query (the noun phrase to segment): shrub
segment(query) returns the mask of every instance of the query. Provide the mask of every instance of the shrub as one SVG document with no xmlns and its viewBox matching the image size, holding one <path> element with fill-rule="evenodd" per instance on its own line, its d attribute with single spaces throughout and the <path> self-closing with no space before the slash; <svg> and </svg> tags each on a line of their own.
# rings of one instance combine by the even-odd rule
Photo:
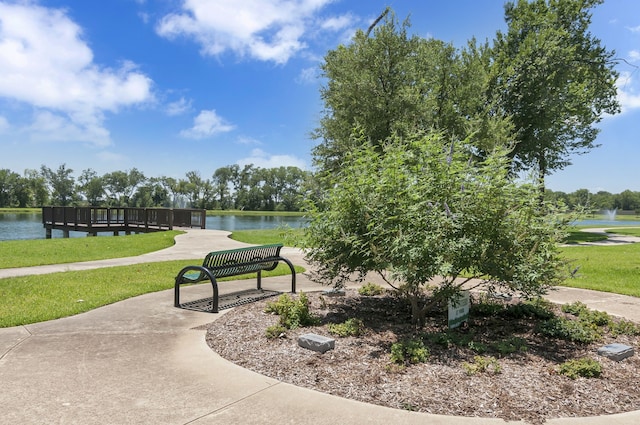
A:
<svg viewBox="0 0 640 425">
<path fill-rule="evenodd" d="M 381 286 L 377 284 L 369 282 L 365 284 L 358 289 L 358 293 L 363 296 L 374 296 L 383 294 L 386 290 Z"/>
<path fill-rule="evenodd" d="M 601 376 L 602 369 L 601 364 L 595 360 L 587 358 L 580 358 L 582 359 L 571 360 L 560 365 L 559 373 L 568 377 L 571 379 L 575 379 L 579 377 L 592 378 Z"/>
<path fill-rule="evenodd" d="M 539 299 L 532 301 L 528 301 L 515 304 L 509 306 L 500 314 L 504 317 L 517 319 L 530 318 L 546 320 L 555 316 L 550 305 L 546 300 Z"/>
<path fill-rule="evenodd" d="M 497 342 L 493 346 L 498 353 L 502 356 L 508 355 L 517 352 L 523 352 L 528 350 L 527 343 L 525 339 L 518 337 L 513 337 L 508 339 Z"/>
<path fill-rule="evenodd" d="M 613 336 L 626 335 L 635 336 L 640 334 L 640 327 L 634 323 L 626 320 L 621 320 L 619 321 L 612 321 L 609 325 L 609 329 Z"/>
<path fill-rule="evenodd" d="M 577 317 L 579 317 L 584 311 L 588 310 L 588 307 L 583 303 L 579 301 L 577 301 L 569 304 L 565 304 L 561 306 L 561 310 L 566 313 L 571 314 Z"/>
<path fill-rule="evenodd" d="M 464 362 L 462 365 L 463 368 L 468 375 L 474 375 L 478 373 L 491 372 L 489 373 L 497 374 L 501 373 L 501 367 L 498 362 L 494 357 L 489 357 L 475 356 L 473 363 Z"/>
<path fill-rule="evenodd" d="M 505 309 L 504 305 L 490 300 L 486 296 L 480 298 L 477 302 L 472 304 L 470 309 L 470 313 L 478 317 L 491 317 L 495 316 L 499 314 Z"/>
<path fill-rule="evenodd" d="M 591 310 L 583 303 L 578 301 L 573 303 L 564 305 L 560 308 L 563 312 L 571 314 L 579 318 L 583 323 L 590 324 L 597 326 L 604 326 L 609 325 L 612 321 L 610 316 L 606 312 Z"/>
<path fill-rule="evenodd" d="M 275 339 L 280 337 L 286 334 L 287 328 L 279 324 L 275 325 L 274 325 L 267 327 L 266 332 L 266 337 L 269 339 Z"/>
<path fill-rule="evenodd" d="M 310 312 L 309 307 L 310 302 L 305 293 L 301 292 L 297 300 L 292 299 L 288 294 L 282 294 L 277 301 L 268 303 L 264 312 L 276 314 L 280 316 L 280 325 L 288 329 L 295 329 L 299 327 L 312 326 L 319 323 L 319 319 Z"/>
<path fill-rule="evenodd" d="M 391 362 L 398 364 L 404 364 L 409 363 L 414 364 L 426 362 L 430 354 L 428 348 L 425 347 L 422 340 L 405 340 L 405 341 L 394 343 L 391 348 Z"/>
<path fill-rule="evenodd" d="M 538 328 L 538 332 L 547 336 L 575 342 L 584 344 L 588 344 L 599 340 L 601 336 L 597 328 L 579 321 L 575 321 L 562 318 L 553 318 L 542 323 Z"/>
<path fill-rule="evenodd" d="M 364 327 L 364 323 L 359 319 L 355 318 L 351 318 L 342 323 L 336 324 L 328 324 L 328 330 L 330 334 L 341 337 L 354 336 L 358 336 L 362 334 Z"/>
</svg>

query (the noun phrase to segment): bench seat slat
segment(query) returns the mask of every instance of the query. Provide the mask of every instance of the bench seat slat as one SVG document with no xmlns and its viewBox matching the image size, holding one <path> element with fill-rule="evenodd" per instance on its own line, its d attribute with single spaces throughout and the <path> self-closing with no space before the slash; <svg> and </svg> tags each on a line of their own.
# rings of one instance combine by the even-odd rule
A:
<svg viewBox="0 0 640 425">
<path fill-rule="evenodd" d="M 295 269 L 289 260 L 280 256 L 281 244 L 273 244 L 269 245 L 255 246 L 222 251 L 209 252 L 203 260 L 202 266 L 188 266 L 182 269 L 175 280 L 174 306 L 180 307 L 179 298 L 179 289 L 180 285 L 210 280 L 213 287 L 213 296 L 212 311 L 217 312 L 218 300 L 216 279 L 226 277 L 252 273 L 257 273 L 257 288 L 261 289 L 261 271 L 270 271 L 275 269 L 280 261 L 285 261 L 290 268 L 292 275 L 292 293 L 295 293 Z"/>
</svg>

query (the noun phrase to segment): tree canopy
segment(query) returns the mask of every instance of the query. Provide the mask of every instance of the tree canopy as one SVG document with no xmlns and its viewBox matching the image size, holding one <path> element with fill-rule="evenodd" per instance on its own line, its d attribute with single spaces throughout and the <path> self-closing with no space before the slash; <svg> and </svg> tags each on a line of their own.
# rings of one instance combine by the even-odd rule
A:
<svg viewBox="0 0 640 425">
<path fill-rule="evenodd" d="M 590 33 L 591 10 L 604 0 L 519 0 L 505 4 L 505 18 L 509 28 L 506 33 L 498 32 L 493 47 L 493 90 L 498 102 L 514 124 L 516 142 L 512 154 L 515 171 L 534 169 L 541 179 L 570 164 L 570 155 L 586 153 L 596 146 L 595 140 L 599 131 L 594 125 L 600 121 L 604 113 L 613 114 L 620 111 L 616 96 L 616 81 L 618 74 L 614 68 L 614 52 L 606 49 L 597 38 Z"/>
<path fill-rule="evenodd" d="M 479 283 L 494 291 L 501 289 L 532 297 L 540 295 L 563 278 L 563 262 L 558 253 L 558 244 L 564 235 L 562 221 L 552 215 L 540 213 L 537 184 L 517 184 L 509 178 L 507 150 L 498 147 L 477 163 L 462 143 L 448 142 L 441 133 L 432 132 L 424 135 L 407 136 L 400 144 L 396 136 L 375 147 L 365 142 L 363 133 L 354 138 L 356 148 L 345 155 L 347 164 L 326 183 L 328 189 L 322 201 L 310 206 L 312 220 L 307 232 L 307 259 L 318 269 L 315 280 L 339 286 L 353 278 L 363 279 L 369 271 L 379 273 L 393 286 L 406 295 L 411 303 L 414 321 L 421 324 L 429 306 L 441 299 L 451 299 L 473 278 L 483 278 Z M 436 285 L 431 297 L 427 299 L 424 291 L 430 285 Z"/>
</svg>

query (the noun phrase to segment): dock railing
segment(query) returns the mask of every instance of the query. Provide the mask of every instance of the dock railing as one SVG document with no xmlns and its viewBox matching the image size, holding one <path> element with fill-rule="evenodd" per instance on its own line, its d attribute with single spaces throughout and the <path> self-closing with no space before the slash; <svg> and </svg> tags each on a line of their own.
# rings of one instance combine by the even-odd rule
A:
<svg viewBox="0 0 640 425">
<path fill-rule="evenodd" d="M 63 231 L 63 237 L 68 237 L 70 231 L 77 231 L 86 232 L 90 235 L 96 235 L 100 232 L 111 232 L 115 235 L 122 231 L 129 235 L 131 232 L 140 233 L 165 230 L 170 230 L 176 227 L 197 227 L 204 229 L 206 225 L 206 210 L 196 209 L 141 208 L 133 207 L 70 207 L 48 206 L 42 208 L 42 221 L 46 231 L 46 238 L 51 238 L 51 231 L 55 229 Z"/>
</svg>

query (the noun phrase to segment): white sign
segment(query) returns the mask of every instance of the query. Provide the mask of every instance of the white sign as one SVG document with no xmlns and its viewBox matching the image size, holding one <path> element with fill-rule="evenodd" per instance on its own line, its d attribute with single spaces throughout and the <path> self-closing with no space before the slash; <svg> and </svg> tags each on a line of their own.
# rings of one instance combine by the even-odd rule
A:
<svg viewBox="0 0 640 425">
<path fill-rule="evenodd" d="M 459 292 L 459 296 L 449 300 L 448 311 L 448 327 L 451 329 L 455 328 L 461 325 L 462 323 L 467 321 L 469 316 L 470 299 L 469 290 Z"/>
</svg>

